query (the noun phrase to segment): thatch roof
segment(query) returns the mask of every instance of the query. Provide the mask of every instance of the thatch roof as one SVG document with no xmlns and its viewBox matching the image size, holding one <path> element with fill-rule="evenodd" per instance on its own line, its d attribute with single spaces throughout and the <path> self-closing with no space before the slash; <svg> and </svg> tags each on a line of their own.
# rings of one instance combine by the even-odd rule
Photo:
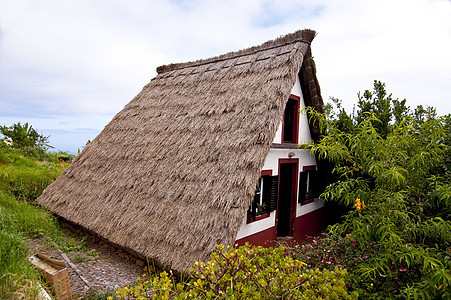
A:
<svg viewBox="0 0 451 300">
<path fill-rule="evenodd" d="M 54 183 L 37 199 L 37 203 L 49 209 L 61 217 L 137 254 L 154 259 L 157 264 L 179 271 L 189 268 L 195 260 L 206 260 L 217 244 L 233 245 L 242 220 L 253 196 L 256 183 L 283 114 L 285 104 L 301 68 L 301 82 L 308 90 L 306 102 L 321 109 L 322 104 L 310 50 L 310 44 L 316 33 L 311 30 L 303 30 L 282 37 L 259 46 L 199 61 L 159 67 L 157 76 L 150 81 L 137 96 L 120 111 L 104 129 L 82 152 Z"/>
</svg>

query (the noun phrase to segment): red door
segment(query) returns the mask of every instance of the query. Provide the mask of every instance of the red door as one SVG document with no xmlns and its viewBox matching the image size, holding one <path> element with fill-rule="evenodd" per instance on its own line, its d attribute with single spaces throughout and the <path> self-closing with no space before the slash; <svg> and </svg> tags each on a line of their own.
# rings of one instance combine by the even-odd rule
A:
<svg viewBox="0 0 451 300">
<path fill-rule="evenodd" d="M 298 159 L 279 159 L 279 182 L 277 212 L 276 216 L 277 236 L 280 237 L 293 236 L 293 232 L 296 208 L 297 190 Z"/>
</svg>

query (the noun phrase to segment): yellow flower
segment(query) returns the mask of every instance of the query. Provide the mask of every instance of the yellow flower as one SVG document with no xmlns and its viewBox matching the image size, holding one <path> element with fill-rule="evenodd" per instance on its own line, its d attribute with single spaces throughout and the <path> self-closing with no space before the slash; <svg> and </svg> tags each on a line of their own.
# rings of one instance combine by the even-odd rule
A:
<svg viewBox="0 0 451 300">
<path fill-rule="evenodd" d="M 363 200 L 362 203 L 358 197 L 356 200 L 356 202 L 353 207 L 359 212 L 364 208 L 366 207 Z"/>
<path fill-rule="evenodd" d="M 352 234 L 346 234 L 346 238 L 349 238 L 351 235 Z"/>
</svg>

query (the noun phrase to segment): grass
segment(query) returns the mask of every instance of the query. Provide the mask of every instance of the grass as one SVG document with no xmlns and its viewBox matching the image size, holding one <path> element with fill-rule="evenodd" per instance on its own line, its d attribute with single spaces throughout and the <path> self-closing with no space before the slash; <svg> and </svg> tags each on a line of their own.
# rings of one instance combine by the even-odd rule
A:
<svg viewBox="0 0 451 300">
<path fill-rule="evenodd" d="M 33 202 L 50 183 L 54 181 L 69 164 L 68 162 L 58 160 L 59 154 L 55 153 L 49 154 L 42 160 L 32 157 L 27 157 L 26 154 L 16 149 L 12 149 L 0 146 L 0 190 L 5 191 L 14 196 L 18 200 Z"/>
<path fill-rule="evenodd" d="M 9 148 L 0 144 L 0 270 L 0 299 L 19 297 L 32 299 L 36 297 L 39 284 L 44 285 L 40 280 L 40 276 L 37 271 L 28 261 L 28 250 L 26 246 L 26 239 L 48 236 L 65 250 L 84 247 L 72 241 L 66 242 L 62 232 L 56 220 L 50 213 L 39 207 L 35 206 L 33 202 L 52 181 L 56 179 L 69 163 L 60 161 L 57 153 L 48 153 L 39 157 L 30 157 L 30 151 L 21 151 Z"/>
<path fill-rule="evenodd" d="M 54 218 L 47 212 L 39 208 L 17 200 L 3 191 L 0 191 L 0 241 L 0 268 L 1 272 L 0 285 L 0 298 L 8 298 L 14 293 L 24 289 L 22 288 L 28 286 L 30 282 L 39 282 L 39 275 L 36 269 L 26 260 L 29 254 L 25 243 L 27 238 L 40 236 L 44 234 L 51 235 L 56 235 L 58 232 L 58 226 Z M 36 291 L 29 290 L 32 294 Z"/>
<path fill-rule="evenodd" d="M 74 260 L 77 262 L 92 261 L 95 263 L 99 258 L 100 256 L 98 252 L 94 249 L 90 250 L 85 253 L 80 253 L 76 255 Z"/>
</svg>

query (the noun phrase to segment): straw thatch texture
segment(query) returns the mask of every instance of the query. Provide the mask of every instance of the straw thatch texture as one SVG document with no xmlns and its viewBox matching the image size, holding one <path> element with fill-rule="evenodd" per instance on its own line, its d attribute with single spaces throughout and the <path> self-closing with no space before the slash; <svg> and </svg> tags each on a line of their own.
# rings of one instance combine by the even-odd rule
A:
<svg viewBox="0 0 451 300">
<path fill-rule="evenodd" d="M 61 217 L 85 228 L 112 242 L 136 253 L 154 259 L 158 264 L 178 271 L 189 268 L 195 260 L 206 260 L 217 244 L 233 245 L 242 220 L 253 196 L 256 183 L 283 114 L 284 107 L 315 34 L 312 30 L 303 30 L 266 43 L 260 46 L 196 62 L 159 67 L 157 76 L 128 104 L 116 115 L 95 140 L 88 145 L 65 172 L 37 199 L 37 203 L 48 208 Z"/>
</svg>

